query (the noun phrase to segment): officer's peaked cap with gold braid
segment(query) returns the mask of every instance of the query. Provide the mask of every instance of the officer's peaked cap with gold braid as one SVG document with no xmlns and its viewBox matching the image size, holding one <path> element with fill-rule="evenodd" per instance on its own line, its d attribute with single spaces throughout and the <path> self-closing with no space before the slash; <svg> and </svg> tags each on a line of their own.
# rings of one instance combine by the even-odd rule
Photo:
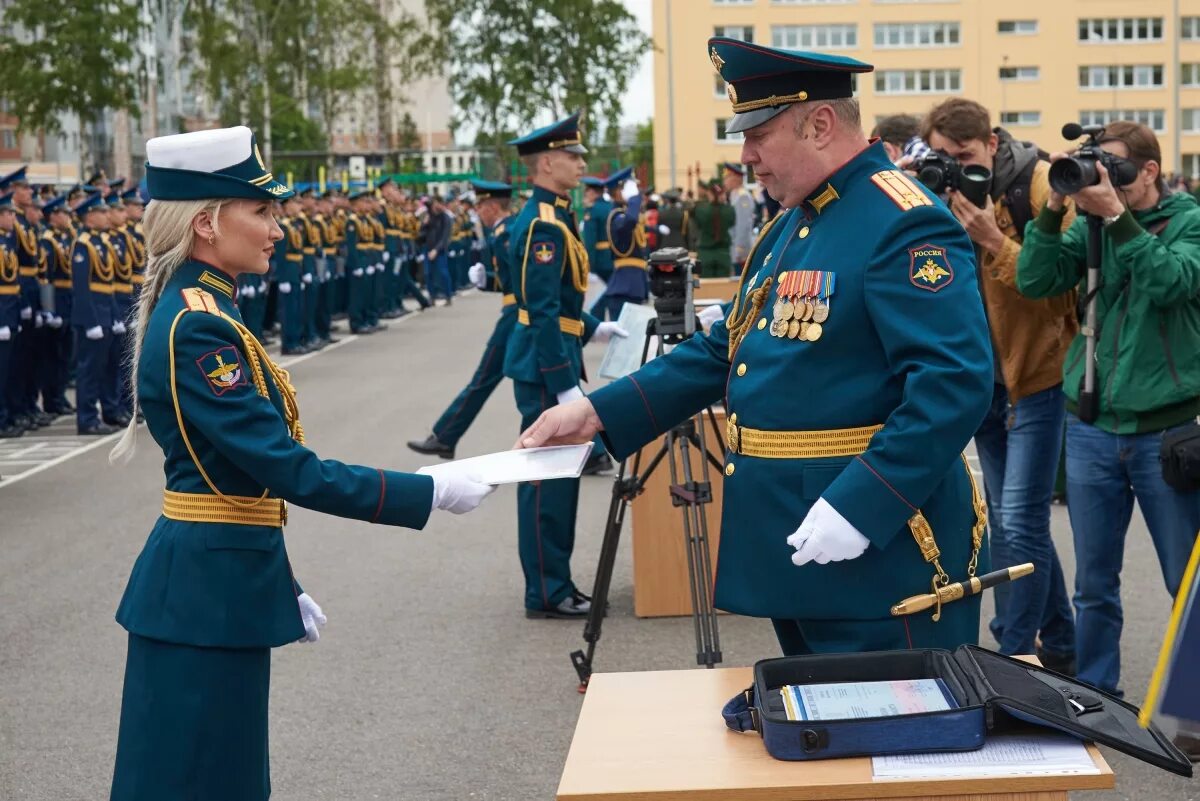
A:
<svg viewBox="0 0 1200 801">
<path fill-rule="evenodd" d="M 708 42 L 708 58 L 726 83 L 726 90 L 735 115 L 726 126 L 726 131 L 732 133 L 745 131 L 767 122 L 794 103 L 845 98 L 853 96 L 853 74 L 874 71 L 872 65 L 848 57 L 770 48 L 725 37 L 713 37 Z"/>
<path fill-rule="evenodd" d="M 229 128 L 198 131 L 154 138 L 147 142 L 146 178 L 149 195 L 152 200 L 188 200 L 234 198 L 258 200 L 281 200 L 292 196 L 295 191 L 275 179 L 264 163 L 252 132 L 245 125 Z"/>
</svg>

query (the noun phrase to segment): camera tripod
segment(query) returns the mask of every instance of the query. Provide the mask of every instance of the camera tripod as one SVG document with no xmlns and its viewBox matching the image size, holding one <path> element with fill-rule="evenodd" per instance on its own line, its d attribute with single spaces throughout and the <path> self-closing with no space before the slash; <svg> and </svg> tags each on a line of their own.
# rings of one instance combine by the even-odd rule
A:
<svg viewBox="0 0 1200 801">
<path fill-rule="evenodd" d="M 570 656 L 580 681 L 579 692 L 585 692 L 593 670 L 593 658 L 601 633 L 621 531 L 629 504 L 641 494 L 655 470 L 666 458 L 670 474 L 670 494 L 672 505 L 681 509 L 698 664 L 710 668 L 722 661 L 717 618 L 710 589 L 712 573 L 705 505 L 712 502 L 712 486 L 709 479 L 709 464 L 721 471 L 721 462 L 706 449 L 705 412 L 717 440 L 721 441 L 720 429 L 709 408 L 669 430 L 645 470 L 641 472 L 642 452 L 634 456 L 631 474 L 626 475 L 627 461 L 621 462 L 614 482 L 588 618 L 583 635 L 587 649 L 572 652 Z M 688 336 L 681 331 L 666 331 L 657 318 L 648 321 L 640 364 L 646 363 L 652 337 L 658 337 L 656 356 L 663 356 L 665 343 L 676 344 Z M 691 460 L 691 447 L 697 448 L 702 456 L 700 481 L 695 480 Z"/>
</svg>

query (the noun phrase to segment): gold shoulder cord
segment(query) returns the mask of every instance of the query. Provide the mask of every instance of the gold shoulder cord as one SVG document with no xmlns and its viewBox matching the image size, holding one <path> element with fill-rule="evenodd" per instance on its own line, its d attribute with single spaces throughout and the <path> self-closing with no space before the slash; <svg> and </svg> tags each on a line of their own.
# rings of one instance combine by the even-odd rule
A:
<svg viewBox="0 0 1200 801">
<path fill-rule="evenodd" d="M 731 311 L 726 320 L 729 338 L 728 358 L 732 361 L 741 341 L 769 298 L 770 289 L 774 282 L 773 276 L 766 279 L 761 287 L 746 294 L 750 304 L 749 310 L 742 307 L 742 296 L 750 270 L 745 268 L 742 274 Z M 752 246 L 745 262 L 746 265 L 751 265 L 759 245 L 773 226 L 783 215 L 778 215 L 764 225 L 758 237 Z"/>
<path fill-rule="evenodd" d="M 922 512 L 918 510 L 908 521 L 910 531 L 919 548 L 925 561 L 933 565 L 936 572 L 931 581 L 932 593 L 937 599 L 933 619 L 936 623 L 941 617 L 941 597 L 937 592 L 938 588 L 950 584 L 951 580 L 939 561 L 941 552 L 931 527 Z M 967 568 L 967 575 L 969 579 L 975 576 L 987 521 L 987 507 L 964 453 L 961 458 L 971 486 L 972 504 L 975 514 L 975 522 L 972 528 L 972 552 Z"/>
<path fill-rule="evenodd" d="M 18 260 L 15 251 L 4 249 L 0 249 L 0 280 L 11 283 L 16 280 L 18 273 Z"/>
<path fill-rule="evenodd" d="M 590 268 L 585 246 L 576 238 L 567 225 L 556 218 L 551 209 L 551 216 L 539 213 L 539 221 L 555 225 L 562 231 L 567 258 L 564 263 L 564 269 L 570 269 L 573 285 L 577 292 L 586 293 L 588 286 L 588 276 Z M 525 289 L 525 277 L 535 223 L 531 223 L 527 232 L 522 269 L 522 299 L 526 298 Z"/>
<path fill-rule="evenodd" d="M 217 315 L 231 324 L 240 336 L 256 389 L 260 396 L 269 399 L 269 391 L 265 375 L 269 373 L 284 402 L 284 416 L 290 434 L 297 443 L 304 444 L 304 433 L 300 420 L 295 388 L 291 383 L 289 373 L 277 365 L 270 359 L 263 346 L 245 326 L 217 310 Z M 179 321 L 190 309 L 183 309 L 176 316 L 170 329 L 169 348 L 171 391 L 177 423 L 186 447 L 194 463 L 208 486 L 216 496 L 230 505 L 245 509 L 257 507 L 267 500 L 269 489 L 265 489 L 263 493 L 255 502 L 247 504 L 231 498 L 220 491 L 211 479 L 198 458 L 187 434 L 179 401 L 176 382 L 176 361 L 174 347 L 174 336 Z"/>
</svg>

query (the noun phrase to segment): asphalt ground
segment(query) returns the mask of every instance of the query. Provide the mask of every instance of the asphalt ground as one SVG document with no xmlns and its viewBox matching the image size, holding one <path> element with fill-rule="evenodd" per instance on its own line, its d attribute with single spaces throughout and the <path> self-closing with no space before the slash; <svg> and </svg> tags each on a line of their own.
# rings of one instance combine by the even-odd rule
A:
<svg viewBox="0 0 1200 801">
<path fill-rule="evenodd" d="M 502 487 L 472 516 L 437 513 L 421 533 L 347 521 L 292 507 L 286 540 L 298 578 L 330 618 L 319 643 L 274 650 L 271 707 L 273 798 L 288 801 L 382 799 L 386 800 L 553 799 L 582 700 L 567 653 L 581 646 L 582 623 L 525 619 L 516 542 L 515 489 Z M 127 468 L 109 467 L 106 446 L 71 455 L 46 445 L 58 461 L 15 482 L 0 484 L 0 800 L 67 801 L 107 798 L 115 750 L 126 635 L 112 618 L 132 565 L 161 507 L 161 454 L 143 430 L 138 453 Z M 385 331 L 291 364 L 308 442 L 322 457 L 412 471 L 427 462 L 403 444 L 424 434 L 450 398 L 467 382 L 497 314 L 497 297 L 475 293 L 457 299 L 453 306 L 406 318 Z M 596 670 L 621 671 L 695 668 L 693 629 L 688 618 L 640 620 L 633 617 L 630 553 L 626 542 L 616 563 L 609 616 L 597 654 Z M 1142 519 L 1135 515 L 1124 559 L 1124 685 L 1131 701 L 1140 702 L 1152 668 L 1170 605 Z M 1194 799 L 1200 786 L 1105 750 L 1118 775 L 1116 791 L 1075 795 L 1086 799 Z M 612 479 L 584 478 L 574 568 L 579 586 L 591 590 Z M 460 445 L 460 457 L 511 447 L 519 426 L 509 383 L 504 382 Z M 769 622 L 724 615 L 719 629 L 726 667 L 779 654 Z M 1074 562 L 1065 507 L 1054 508 L 1052 529 L 1070 579 Z M 594 376 L 602 348 L 587 351 Z"/>
</svg>

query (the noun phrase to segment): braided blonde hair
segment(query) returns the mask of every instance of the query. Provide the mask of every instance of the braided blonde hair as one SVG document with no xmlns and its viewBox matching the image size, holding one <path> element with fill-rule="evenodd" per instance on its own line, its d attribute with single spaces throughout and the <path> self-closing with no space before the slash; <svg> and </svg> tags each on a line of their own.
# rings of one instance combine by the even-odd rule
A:
<svg viewBox="0 0 1200 801">
<path fill-rule="evenodd" d="M 136 306 L 132 324 L 133 340 L 129 355 L 130 385 L 135 400 L 133 417 L 122 437 L 110 452 L 109 461 L 113 464 L 125 464 L 131 459 L 136 449 L 138 365 L 150 317 L 166 285 L 177 270 L 190 256 L 195 237 L 192 225 L 197 215 L 205 212 L 209 214 L 214 232 L 217 232 L 219 213 L 224 201 L 218 198 L 188 201 L 174 201 L 152 200 L 146 208 L 142 223 L 146 238 L 146 263 L 145 280 Z"/>
</svg>

